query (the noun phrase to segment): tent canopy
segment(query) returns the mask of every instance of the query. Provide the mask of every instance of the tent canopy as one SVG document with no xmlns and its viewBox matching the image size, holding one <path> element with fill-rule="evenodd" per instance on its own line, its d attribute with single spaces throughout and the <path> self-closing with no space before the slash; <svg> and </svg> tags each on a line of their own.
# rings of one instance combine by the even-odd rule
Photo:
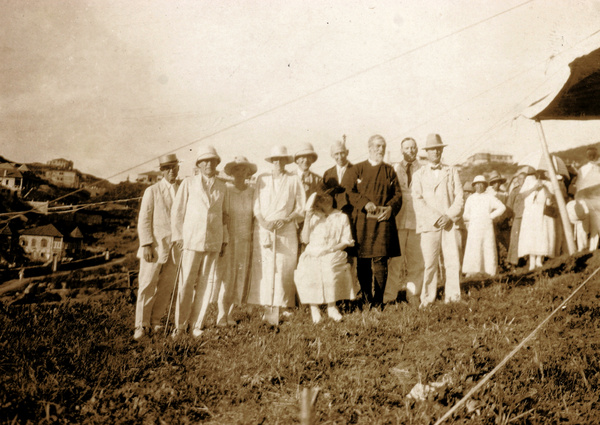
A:
<svg viewBox="0 0 600 425">
<path fill-rule="evenodd" d="M 600 48 L 575 59 L 569 65 L 569 72 L 561 73 L 553 87 L 549 89 L 547 93 L 531 104 L 523 114 L 529 118 L 536 120 L 587 120 L 600 119 Z"/>
</svg>

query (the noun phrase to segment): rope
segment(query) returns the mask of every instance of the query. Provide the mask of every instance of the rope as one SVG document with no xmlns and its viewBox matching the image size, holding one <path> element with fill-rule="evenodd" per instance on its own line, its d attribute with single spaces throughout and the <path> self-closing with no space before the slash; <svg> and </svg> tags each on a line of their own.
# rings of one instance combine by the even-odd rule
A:
<svg viewBox="0 0 600 425">
<path fill-rule="evenodd" d="M 543 326 L 573 298 L 587 283 L 594 275 L 600 271 L 600 266 L 577 288 L 545 319 L 519 344 L 489 373 L 443 416 L 436 421 L 434 425 L 439 425 L 451 416 L 470 398 L 499 371 L 517 352 L 527 344 Z"/>
</svg>

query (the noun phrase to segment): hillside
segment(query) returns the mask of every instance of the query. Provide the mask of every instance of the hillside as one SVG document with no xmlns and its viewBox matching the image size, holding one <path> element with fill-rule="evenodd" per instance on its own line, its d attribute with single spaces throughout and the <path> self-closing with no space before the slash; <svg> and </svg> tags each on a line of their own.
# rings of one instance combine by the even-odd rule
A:
<svg viewBox="0 0 600 425">
<path fill-rule="evenodd" d="M 578 166 L 585 164 L 587 160 L 585 152 L 588 147 L 596 147 L 600 152 L 600 142 L 596 142 L 598 143 L 594 143 L 578 147 L 569 149 L 562 151 L 552 152 L 556 155 L 564 160 L 568 164 L 575 164 Z"/>
<path fill-rule="evenodd" d="M 216 328 L 214 305 L 209 308 L 206 331 L 199 340 L 186 336 L 174 340 L 159 334 L 138 343 L 132 341 L 134 305 L 127 296 L 112 292 L 99 293 L 102 286 L 110 283 L 98 280 L 95 287 L 78 289 L 75 274 L 65 280 L 66 301 L 43 304 L 0 305 L 0 329 L 4 329 L 0 363 L 0 423 L 144 423 L 285 424 L 298 423 L 300 399 L 303 388 L 321 388 L 315 406 L 317 423 L 385 424 L 390 423 L 431 424 L 453 406 L 546 318 L 600 263 L 598 252 L 571 259 L 558 259 L 539 272 L 499 277 L 491 281 L 463 281 L 463 302 L 447 305 L 440 300 L 424 311 L 405 303 L 388 306 L 384 311 L 346 311 L 343 322 L 326 321 L 313 326 L 307 308 L 296 309 L 277 329 L 264 325 L 260 318 L 262 310 L 254 306 L 236 307 L 233 314 L 237 327 Z M 447 423 L 508 424 L 542 423 L 597 424 L 600 393 L 600 319 L 598 279 L 594 279 L 580 292 L 513 358 Z M 442 383 L 421 401 L 407 396 L 419 384 Z"/>
</svg>

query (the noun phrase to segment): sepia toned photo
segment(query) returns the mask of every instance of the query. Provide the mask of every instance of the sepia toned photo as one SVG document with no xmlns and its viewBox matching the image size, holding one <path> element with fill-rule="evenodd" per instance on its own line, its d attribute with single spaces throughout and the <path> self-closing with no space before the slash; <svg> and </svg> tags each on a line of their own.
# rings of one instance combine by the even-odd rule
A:
<svg viewBox="0 0 600 425">
<path fill-rule="evenodd" d="M 0 424 L 547 424 L 598 424 L 600 381 L 600 0 L 432 0 L 216 1 L 195 0 L 0 0 Z"/>
</svg>

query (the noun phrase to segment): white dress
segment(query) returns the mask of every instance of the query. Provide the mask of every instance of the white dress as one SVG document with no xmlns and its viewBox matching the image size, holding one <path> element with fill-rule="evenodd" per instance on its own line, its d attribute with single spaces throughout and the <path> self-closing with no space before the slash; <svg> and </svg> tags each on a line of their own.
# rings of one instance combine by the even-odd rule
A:
<svg viewBox="0 0 600 425">
<path fill-rule="evenodd" d="M 323 253 L 324 249 L 330 248 L 341 243 L 345 243 L 349 246 L 354 244 L 351 232 L 350 224 L 347 215 L 335 209 L 330 215 L 324 216 L 315 214 L 309 216 L 309 222 L 305 224 L 303 231 L 303 241 L 308 243 L 305 250 L 300 257 L 297 268 L 294 275 L 296 286 L 300 300 L 304 304 L 321 304 L 330 303 L 340 300 L 356 298 L 357 289 L 352 278 L 351 267 L 347 258 L 347 253 L 343 250 Z"/>
<path fill-rule="evenodd" d="M 274 233 L 260 226 L 259 219 L 255 221 L 251 267 L 251 279 L 247 303 L 267 306 L 290 307 L 295 306 L 294 271 L 297 265 L 298 251 L 297 220 L 301 220 L 304 214 L 305 198 L 304 189 L 300 180 L 297 175 L 287 172 L 276 179 L 270 172 L 257 177 L 254 195 L 254 215 L 266 221 L 284 220 L 291 220 Z"/>
<path fill-rule="evenodd" d="M 523 257 L 529 255 L 534 255 L 552 257 L 555 255 L 556 237 L 554 218 L 544 214 L 545 205 L 551 205 L 552 199 L 550 193 L 550 188 L 546 187 L 546 190 L 541 189 L 532 191 L 524 200 L 524 208 L 519 237 L 518 256 Z M 521 192 L 529 191 L 537 182 L 536 177 L 528 176 L 522 187 Z"/>
<path fill-rule="evenodd" d="M 474 193 L 466 200 L 463 218 L 468 222 L 468 232 L 462 269 L 463 273 L 470 274 L 483 272 L 492 275 L 496 275 L 497 265 L 497 251 L 493 220 L 503 214 L 506 209 L 505 205 L 491 193 Z"/>
</svg>

